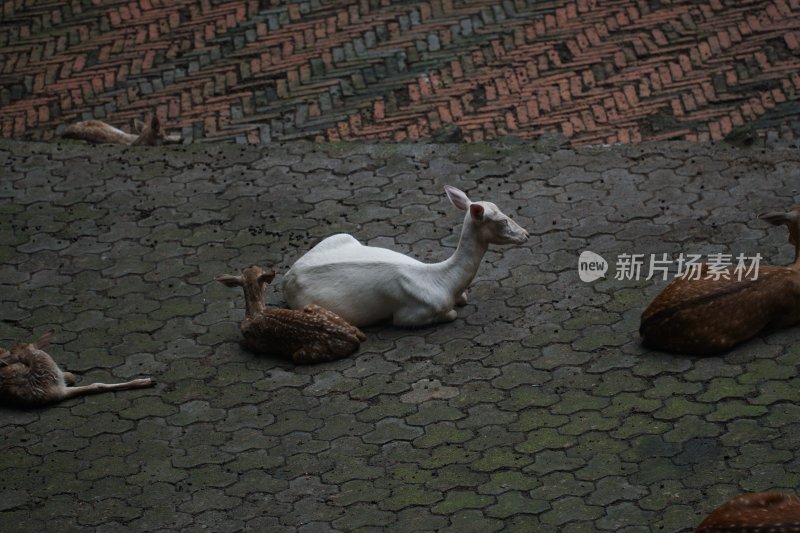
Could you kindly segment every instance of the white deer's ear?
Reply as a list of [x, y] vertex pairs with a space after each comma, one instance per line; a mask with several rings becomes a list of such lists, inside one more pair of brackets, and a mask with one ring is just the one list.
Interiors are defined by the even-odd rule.
[[474, 220], [482, 220], [484, 216], [484, 207], [479, 204], [472, 204], [469, 206], [470, 214]]
[[452, 204], [459, 209], [466, 210], [470, 206], [471, 202], [467, 196], [464, 192], [454, 187], [448, 185], [444, 185], [445, 191]]
[[145, 126], [145, 123], [138, 119], [134, 119], [134, 129], [136, 133], [140, 133], [144, 130]]

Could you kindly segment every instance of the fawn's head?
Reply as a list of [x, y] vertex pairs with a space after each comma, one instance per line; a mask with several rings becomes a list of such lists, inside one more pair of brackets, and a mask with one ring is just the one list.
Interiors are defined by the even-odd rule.
[[215, 280], [229, 287], [240, 286], [245, 287], [250, 284], [263, 287], [264, 284], [270, 284], [274, 279], [276, 274], [274, 270], [265, 270], [257, 265], [252, 265], [242, 269], [242, 274], [238, 276], [230, 275], [218, 275]]
[[229, 287], [243, 287], [246, 301], [246, 313], [248, 314], [264, 310], [264, 285], [272, 282], [276, 273], [272, 270], [265, 270], [256, 265], [252, 265], [242, 270], [242, 274], [238, 276], [230, 275], [220, 275], [215, 278], [219, 283]]
[[32, 354], [41, 351], [49, 345], [54, 337], [54, 330], [50, 330], [41, 335], [41, 336], [35, 343], [18, 343], [12, 346], [10, 351], [17, 354], [24, 353]]
[[789, 234], [789, 240], [791, 244], [795, 246], [795, 256], [794, 267], [800, 267], [800, 205], [786, 212], [771, 212], [760, 215], [759, 218], [777, 226], [782, 225], [788, 226]]
[[136, 119], [134, 122], [134, 128], [139, 137], [131, 144], [146, 146], [155, 146], [165, 144], [175, 144], [181, 142], [181, 137], [178, 135], [167, 135], [163, 129], [159, 119], [154, 112], [148, 124]]

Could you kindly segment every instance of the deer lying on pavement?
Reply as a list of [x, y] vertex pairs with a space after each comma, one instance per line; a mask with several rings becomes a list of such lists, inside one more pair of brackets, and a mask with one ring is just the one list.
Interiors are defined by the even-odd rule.
[[242, 276], [220, 275], [215, 280], [229, 287], [241, 286], [244, 290], [246, 304], [245, 317], [239, 325], [247, 347], [253, 351], [263, 353], [274, 353], [291, 358], [297, 364], [302, 364], [332, 361], [348, 356], [355, 352], [366, 337], [361, 331], [330, 311], [316, 305], [307, 305], [301, 310], [295, 310], [265, 307], [264, 298], [264, 285], [271, 283], [275, 276], [275, 271], [266, 271], [255, 265], [242, 269]]
[[35, 343], [17, 343], [8, 350], [0, 347], [0, 402], [30, 407], [41, 406], [87, 394], [129, 389], [151, 387], [156, 383], [150, 378], [139, 379], [117, 384], [96, 383], [84, 386], [72, 386], [77, 381], [72, 373], [62, 371], [48, 353], [42, 351], [53, 339], [54, 331], [48, 331]]
[[418, 326], [455, 320], [457, 316], [454, 306], [466, 304], [466, 290], [476, 274], [489, 244], [523, 244], [528, 238], [528, 232], [513, 221], [491, 202], [472, 202], [461, 190], [445, 185], [446, 193], [452, 204], [466, 213], [457, 249], [449, 259], [439, 263], [427, 264], [388, 249], [363, 245], [349, 234], [338, 234], [324, 239], [296, 262], [285, 276], [284, 294], [290, 307], [299, 308], [309, 304], [317, 304], [331, 310], [352, 324], [364, 326], [389, 318], [398, 326]]
[[741, 495], [726, 502], [713, 511], [694, 531], [694, 533], [721, 533], [726, 532], [759, 533], [800, 533], [800, 499], [793, 495], [776, 492], [766, 492]]
[[134, 121], [136, 134], [127, 133], [104, 122], [97, 120], [89, 120], [70, 125], [66, 128], [62, 136], [66, 138], [80, 139], [94, 143], [101, 143], [131, 145], [154, 146], [164, 144], [172, 144], [179, 143], [182, 138], [178, 135], [166, 135], [157, 116], [153, 114], [148, 125], [138, 119]]
[[699, 355], [711, 355], [721, 353], [754, 336], [766, 328], [776, 328], [796, 325], [800, 320], [800, 206], [786, 213], [768, 213], [759, 217], [774, 225], [786, 225], [789, 230], [789, 240], [795, 247], [795, 261], [789, 267], [759, 266], [757, 279], [747, 278], [740, 280], [735, 275], [719, 279], [707, 278], [708, 264], [704, 265], [698, 279], [690, 279], [686, 276], [674, 280], [658, 294], [642, 314], [640, 332], [645, 345], [661, 350]]

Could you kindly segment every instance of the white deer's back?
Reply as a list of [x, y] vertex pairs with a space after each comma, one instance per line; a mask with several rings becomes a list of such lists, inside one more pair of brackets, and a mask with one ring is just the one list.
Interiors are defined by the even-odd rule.
[[287, 301], [292, 308], [300, 308], [311, 303], [327, 308], [354, 325], [363, 324], [390, 317], [405, 295], [403, 287], [408, 285], [407, 280], [420, 274], [425, 265], [419, 261], [388, 249], [363, 245], [349, 234], [337, 234], [323, 240], [295, 263], [284, 277], [284, 290]]
[[337, 234], [324, 239], [296, 262], [292, 269], [297, 267], [316, 266], [337, 263], [351, 263], [355, 264], [364, 263], [372, 264], [379, 263], [416, 266], [421, 265], [421, 262], [402, 254], [385, 248], [362, 245], [358, 240], [348, 234]]

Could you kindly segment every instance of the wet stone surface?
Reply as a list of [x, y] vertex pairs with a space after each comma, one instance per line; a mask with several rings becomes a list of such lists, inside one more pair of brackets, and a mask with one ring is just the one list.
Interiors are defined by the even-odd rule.
[[[489, 145], [282, 144], [259, 148], [222, 145], [159, 149], [0, 142], [0, 341], [30, 340], [51, 327], [58, 333], [49, 353], [83, 382], [120, 381], [150, 374], [158, 380], [156, 388], [79, 398], [44, 410], [0, 409], [0, 521], [8, 531], [44, 530], [55, 519], [62, 531], [386, 531], [684, 531], [724, 500], [743, 491], [794, 489], [800, 484], [797, 331], [788, 330], [757, 338], [721, 358], [693, 358], [646, 351], [638, 342], [639, 314], [666, 281], [614, 279], [616, 257], [623, 253], [760, 253], [767, 261], [785, 265], [792, 257], [785, 230], [769, 227], [753, 215], [794, 205], [800, 198], [800, 156], [794, 147], [748, 150], [678, 143], [537, 151], [524, 143]], [[212, 281], [250, 264], [273, 265], [279, 274], [266, 299], [281, 304], [280, 279], [295, 259], [321, 239], [339, 230], [430, 262], [446, 258], [454, 249], [462, 217], [444, 197], [443, 184], [453, 184], [477, 199], [492, 200], [532, 233], [526, 246], [489, 249], [456, 322], [422, 329], [366, 328], [368, 339], [356, 356], [308, 368], [242, 350], [237, 326], [245, 307], [242, 294]], [[612, 262], [608, 278], [589, 284], [578, 280], [577, 257], [590, 249]]]

